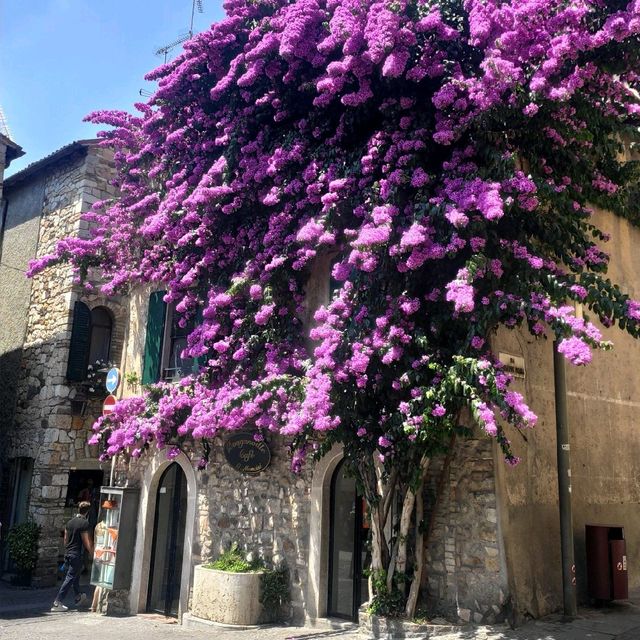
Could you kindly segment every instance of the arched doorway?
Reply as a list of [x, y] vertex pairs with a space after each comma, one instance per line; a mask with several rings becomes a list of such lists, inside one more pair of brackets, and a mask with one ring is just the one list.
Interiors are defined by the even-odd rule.
[[369, 566], [368, 539], [369, 528], [366, 516], [364, 499], [357, 493], [355, 479], [347, 474], [343, 459], [337, 466], [331, 479], [330, 508], [329, 573], [327, 611], [329, 616], [357, 620], [358, 608], [368, 597], [368, 589], [367, 580], [362, 571]]
[[181, 577], [187, 506], [187, 487], [185, 474], [179, 464], [173, 462], [163, 473], [159, 482], [156, 499], [152, 549], [147, 600], [147, 610], [161, 613], [168, 616], [177, 616], [179, 612]]

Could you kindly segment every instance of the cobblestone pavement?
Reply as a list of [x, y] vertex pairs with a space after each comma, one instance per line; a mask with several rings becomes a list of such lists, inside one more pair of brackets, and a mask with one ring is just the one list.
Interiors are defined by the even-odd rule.
[[[53, 613], [49, 611], [56, 589], [26, 590], [12, 589], [0, 584], [0, 640], [119, 640], [123, 639], [180, 640], [294, 640], [306, 638], [310, 640], [363, 640], [356, 629], [319, 629], [284, 626], [239, 630], [215, 626], [196, 626], [180, 625], [159, 615], [142, 615], [127, 617], [108, 617], [84, 611], [70, 611], [62, 613]], [[514, 631], [505, 627], [466, 627], [457, 632], [429, 636], [441, 640], [640, 640], [640, 606], [634, 603], [624, 603], [601, 609], [583, 609], [576, 620], [564, 623], [558, 615], [527, 623]]]

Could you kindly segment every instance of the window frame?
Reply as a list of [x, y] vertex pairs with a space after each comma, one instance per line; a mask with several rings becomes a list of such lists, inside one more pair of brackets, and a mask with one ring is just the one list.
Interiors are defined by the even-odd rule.
[[[87, 354], [88, 361], [87, 366], [96, 362], [101, 359], [108, 363], [111, 359], [111, 353], [113, 344], [114, 318], [112, 312], [105, 305], [100, 305], [90, 309], [91, 317], [91, 321], [89, 339], [89, 346]], [[94, 336], [94, 329], [96, 326], [100, 328], [107, 328], [106, 325], [98, 324], [94, 322], [94, 311], [104, 311], [110, 322], [109, 329], [109, 336], [106, 354], [103, 358], [99, 358], [92, 362], [91, 361], [91, 354]]]
[[[192, 326], [184, 336], [173, 336], [173, 323], [175, 312], [176, 303], [174, 302], [166, 305], [162, 342], [160, 364], [160, 376], [159, 381], [175, 384], [181, 379], [195, 372], [198, 366], [198, 358], [189, 358], [191, 361], [191, 367], [184, 369], [173, 368], [166, 365], [170, 364], [171, 353], [174, 339], [185, 338], [198, 326], [196, 316], [191, 321]], [[181, 374], [167, 375], [168, 371], [182, 371]]]
[[[107, 307], [103, 305], [91, 307], [84, 300], [76, 300], [73, 307], [70, 340], [67, 352], [67, 367], [65, 373], [65, 378], [68, 383], [82, 383], [87, 381], [89, 372], [89, 366], [101, 359], [108, 363], [111, 357], [115, 320], [113, 312]], [[91, 362], [94, 326], [106, 329], [106, 325], [94, 323], [94, 314], [96, 310], [104, 312], [110, 321], [107, 354]], [[81, 312], [85, 313], [88, 321], [86, 329], [77, 324], [81, 318]], [[81, 365], [72, 362], [72, 357], [78, 361], [83, 360]], [[86, 339], [82, 332], [86, 331]], [[84, 308], [83, 312], [77, 310]]]

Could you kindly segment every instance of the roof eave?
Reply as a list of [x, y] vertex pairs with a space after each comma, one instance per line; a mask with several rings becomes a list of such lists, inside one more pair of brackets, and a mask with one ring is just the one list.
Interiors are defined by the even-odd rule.
[[101, 142], [97, 139], [90, 139], [75, 141], [59, 149], [39, 160], [34, 162], [11, 176], [5, 179], [4, 184], [5, 188], [10, 187], [46, 169], [50, 166], [62, 160], [79, 151], [84, 151], [91, 147], [96, 146]]
[[4, 144], [6, 148], [5, 157], [5, 168], [9, 166], [12, 160], [25, 155], [24, 150], [16, 143], [6, 136], [0, 133], [0, 143]]

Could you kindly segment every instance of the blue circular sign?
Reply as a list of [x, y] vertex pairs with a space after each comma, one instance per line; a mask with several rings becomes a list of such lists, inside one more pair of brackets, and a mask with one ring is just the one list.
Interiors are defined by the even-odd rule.
[[120, 379], [120, 375], [118, 369], [114, 367], [109, 370], [107, 374], [105, 384], [106, 388], [109, 393], [113, 393], [117, 388], [119, 384]]

